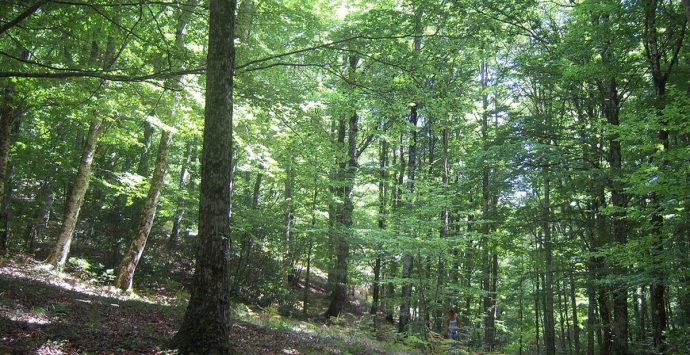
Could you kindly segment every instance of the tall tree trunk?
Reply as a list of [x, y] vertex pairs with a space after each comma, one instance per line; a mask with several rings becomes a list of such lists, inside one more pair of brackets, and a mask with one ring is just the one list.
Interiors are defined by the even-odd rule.
[[292, 252], [293, 226], [295, 218], [293, 208], [293, 203], [292, 199], [294, 184], [294, 174], [293, 157], [289, 151], [288, 161], [286, 171], [286, 177], [284, 189], [284, 201], [285, 205], [284, 216], [284, 222], [285, 224], [282, 239], [283, 249], [282, 262], [283, 270], [285, 273], [287, 282], [290, 283], [295, 282], [292, 260], [293, 257]]
[[[402, 301], [400, 307], [400, 315], [398, 325], [398, 332], [405, 332], [411, 319], [410, 306], [412, 291], [411, 277], [412, 277], [414, 259], [410, 251], [405, 251], [402, 260], [402, 274], [403, 282], [401, 292]], [[413, 103], [410, 109], [409, 119], [411, 134], [411, 138], [408, 150], [407, 173], [407, 188], [410, 195], [410, 201], [407, 202], [406, 207], [408, 216], [412, 217], [412, 204], [411, 200], [414, 189], [415, 174], [417, 166], [417, 135], [418, 113], [418, 103]], [[423, 13], [421, 6], [417, 6], [414, 13], [415, 35], [413, 41], [415, 55], [419, 54], [421, 50], [422, 18]]]
[[[379, 158], [379, 197], [379, 207], [378, 226], [379, 230], [383, 232], [386, 227], [386, 215], [387, 193], [387, 172], [388, 142], [383, 138], [380, 139]], [[374, 270], [373, 296], [370, 313], [374, 315], [378, 313], [380, 298], [380, 278], [382, 263], [383, 251], [378, 249], [375, 261]]]
[[[17, 107], [17, 103], [14, 97], [16, 89], [14, 83], [9, 81], [5, 82], [3, 81], [1, 89], [0, 116], [0, 202], [5, 201], [7, 174], [7, 170], [10, 147], [10, 141], [14, 124], [20, 113]], [[0, 256], [7, 254], [8, 232], [6, 222], [0, 225]], [[6, 208], [2, 207], [0, 212], [3, 216], [7, 214]]]
[[230, 178], [232, 150], [233, 86], [234, 46], [234, 32], [235, 12], [237, 4], [235, 0], [210, 0], [209, 39], [207, 62], [207, 77], [199, 210], [199, 244], [190, 300], [181, 326], [173, 341], [182, 353], [226, 354], [232, 350], [228, 340], [230, 327], [229, 311], [230, 307], [230, 281], [228, 268], [231, 250], [231, 244], [229, 232], [230, 222]]
[[580, 355], [581, 352], [580, 347], [580, 332], [578, 316], [578, 310], [576, 298], [576, 289], [575, 280], [571, 269], [569, 273], [570, 299], [572, 311], [572, 321], [574, 352], [576, 355]]
[[[91, 169], [99, 137], [102, 129], [104, 120], [98, 113], [95, 113], [89, 124], [89, 128], [83, 148], [77, 173], [69, 195], [65, 205], [61, 229], [55, 247], [46, 262], [52, 265], [59, 270], [63, 268], [69, 254], [70, 247], [75, 229], [78, 221], [79, 215], [89, 183]], [[104, 70], [110, 69], [115, 61], [115, 42], [113, 37], [109, 36], [107, 40], [106, 50], [103, 56], [103, 61], [102, 66]], [[95, 62], [97, 51], [92, 51], [90, 61], [91, 63]], [[93, 44], [97, 47], [97, 43], [94, 40]], [[103, 83], [104, 87], [108, 83], [104, 81]]]
[[552, 250], [553, 246], [551, 238], [551, 229], [550, 218], [551, 214], [550, 195], [550, 178], [548, 168], [544, 168], [544, 196], [543, 207], [543, 224], [544, 238], [543, 243], [545, 262], [545, 276], [544, 293], [545, 297], [544, 312], [544, 327], [545, 353], [548, 355], [555, 355], [555, 330], [553, 290], [553, 271], [552, 262], [553, 254]]
[[[411, 319], [410, 306], [410, 300], [412, 293], [412, 284], [411, 280], [414, 263], [414, 258], [410, 252], [406, 251], [402, 259], [402, 276], [404, 280], [401, 291], [402, 302], [400, 308], [400, 316], [398, 324], [398, 332], [405, 332]], [[416, 104], [411, 109], [409, 119], [411, 126], [411, 138], [408, 150], [407, 183], [407, 187], [411, 200], [414, 190], [414, 183], [417, 159], [417, 130], [418, 114]], [[406, 208], [408, 212], [412, 212], [412, 202], [408, 200]]]
[[595, 329], [595, 308], [596, 300], [595, 289], [592, 280], [596, 277], [593, 275], [594, 271], [590, 261], [588, 264], [587, 290], [588, 300], [587, 327], [587, 355], [594, 355]]
[[[643, 2], [645, 14], [643, 41], [655, 91], [656, 97], [657, 120], [661, 128], [658, 133], [658, 138], [664, 148], [661, 152], [662, 159], [658, 164], [662, 173], [668, 169], [668, 164], [665, 156], [670, 147], [667, 119], [663, 117], [663, 112], [666, 102], [666, 84], [673, 67], [676, 63], [683, 43], [687, 24], [681, 23], [678, 29], [666, 29], [667, 37], [659, 44], [656, 19], [658, 11], [658, 0], [647, 0]], [[668, 325], [668, 318], [665, 306], [667, 276], [665, 270], [656, 264], [664, 257], [663, 209], [658, 195], [655, 191], [652, 195], [652, 224], [654, 237], [654, 244], [652, 248], [652, 256], [655, 261], [652, 267], [653, 282], [650, 288], [650, 299], [652, 314], [652, 331], [654, 347], [659, 351], [665, 351], [664, 332]], [[687, 0], [683, 4], [687, 6]]]
[[[491, 229], [491, 225], [490, 221], [492, 218], [490, 210], [491, 197], [489, 175], [489, 168], [488, 163], [484, 157], [481, 164], [482, 221], [480, 225], [482, 256], [482, 286], [483, 296], [482, 305], [484, 324], [484, 348], [489, 351], [492, 351], [494, 343], [495, 323], [494, 308], [492, 304], [491, 287], [491, 278], [492, 268], [491, 257], [492, 253], [488, 240]], [[481, 133], [483, 149], [487, 149], [490, 145], [488, 134], [489, 105], [488, 102], [488, 66], [486, 59], [482, 59], [480, 66], [480, 78], [482, 90], [482, 112]]]
[[167, 153], [172, 140], [172, 133], [168, 130], [164, 130], [161, 134], [153, 175], [136, 236], [132, 242], [128, 251], [120, 264], [115, 284], [120, 289], [124, 291], [129, 291], [132, 287], [132, 280], [138, 263], [144, 250], [155, 216], [157, 205], [165, 174], [165, 169]]
[[540, 289], [540, 278], [538, 270], [535, 269], [533, 283], [534, 308], [535, 318], [535, 339], [536, 353], [539, 354], [540, 352], [540, 329], [541, 331], [540, 322], [541, 317], [540, 314], [540, 303], [539, 301], [541, 292]]
[[[308, 313], [309, 297], [311, 277], [311, 266], [313, 247], [313, 241], [314, 239], [312, 234], [308, 233], [309, 238], [307, 252], [307, 266], [306, 270], [304, 291], [303, 298], [303, 315], [307, 315]], [[316, 226], [316, 214], [318, 191], [317, 181], [317, 177], [315, 175], [314, 180], [314, 193], [312, 203], [312, 214], [311, 227], [313, 231]]]
[[[143, 204], [143, 210], [138, 229], [128, 251], [121, 262], [115, 285], [125, 292], [131, 290], [134, 273], [143, 251], [154, 220], [158, 201], [165, 178], [167, 153], [172, 141], [172, 130], [166, 128], [161, 133], [156, 160], [148, 194]], [[141, 158], [139, 169], [139, 175], [148, 176], [148, 158], [153, 132], [151, 125], [147, 120], [144, 137], [145, 153]], [[184, 50], [184, 37], [189, 16], [184, 12], [180, 12], [176, 35], [176, 45], [179, 50]], [[174, 97], [174, 101], [170, 115], [172, 126], [176, 123], [181, 98], [178, 92]], [[180, 88], [183, 77], [179, 76], [171, 85]], [[189, 5], [195, 5], [197, 0], [190, 0]], [[183, 185], [184, 176], [180, 176], [180, 185]], [[183, 165], [189, 163], [184, 161]]]
[[91, 168], [98, 139], [103, 122], [101, 118], [96, 115], [91, 121], [83, 151], [81, 156], [80, 163], [69, 197], [66, 204], [61, 227], [57, 242], [47, 261], [58, 269], [62, 269], [66, 261], [79, 215], [88, 186], [90, 177]]
[[[359, 116], [354, 110], [348, 119], [347, 150], [348, 159], [345, 165], [340, 167], [343, 187], [339, 188], [342, 205], [335, 208], [339, 210], [336, 214], [335, 226], [336, 238], [335, 243], [336, 263], [334, 273], [334, 283], [329, 306], [325, 314], [326, 318], [331, 317], [337, 317], [341, 312], [344, 306], [349, 301], [346, 288], [347, 284], [349, 257], [349, 247], [354, 208], [353, 199], [354, 184], [357, 170], [357, 137]], [[348, 68], [350, 80], [353, 81], [359, 58], [352, 55], [348, 58], [349, 67]]]
[[[436, 294], [435, 298], [437, 309], [435, 315], [436, 320], [435, 329], [439, 333], [443, 328], [441, 324], [444, 317], [443, 307], [442, 306], [444, 301], [441, 298], [441, 294], [444, 289], [446, 281], [446, 264], [447, 254], [441, 250], [438, 260]], [[448, 151], [449, 149], [449, 129], [444, 127], [441, 134], [442, 156], [442, 185], [444, 196], [448, 196], [450, 168]], [[450, 211], [449, 204], [444, 203], [440, 218], [441, 224], [439, 234], [440, 239], [448, 239], [450, 227]], [[457, 257], [457, 252], [454, 247], [451, 253], [451, 257]], [[446, 299], [447, 309], [451, 309], [451, 302]], [[456, 283], [458, 273], [455, 269]]]

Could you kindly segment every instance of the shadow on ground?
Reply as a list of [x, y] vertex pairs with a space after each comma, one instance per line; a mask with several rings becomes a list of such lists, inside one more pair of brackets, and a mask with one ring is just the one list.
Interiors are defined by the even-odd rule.
[[[144, 300], [132, 300], [107, 287], [85, 284], [65, 274], [57, 274], [46, 270], [39, 262], [29, 258], [18, 258], [14, 260], [0, 260], [0, 354], [46, 354], [77, 353], [104, 354], [123, 353], [130, 354], [171, 353], [168, 344], [180, 324], [185, 308], [183, 304], [164, 305]], [[230, 340], [238, 353], [253, 354], [341, 354], [345, 352], [359, 354], [381, 354], [386, 352], [354, 337], [338, 337], [297, 329], [275, 329], [241, 321], [233, 321]]]
[[80, 352], [96, 353], [111, 352], [131, 352], [142, 353], [162, 351], [166, 346], [166, 342], [174, 333], [183, 310], [178, 306], [165, 306], [143, 302], [87, 294], [25, 278], [8, 275], [3, 273], [0, 277], [0, 338], [4, 347], [0, 352], [29, 353]]

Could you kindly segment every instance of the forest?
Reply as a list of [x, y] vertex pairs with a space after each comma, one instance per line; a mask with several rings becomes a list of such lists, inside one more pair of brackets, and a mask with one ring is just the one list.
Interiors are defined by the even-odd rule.
[[188, 354], [690, 354], [690, 0], [0, 0], [0, 353], [73, 354], [155, 353]]

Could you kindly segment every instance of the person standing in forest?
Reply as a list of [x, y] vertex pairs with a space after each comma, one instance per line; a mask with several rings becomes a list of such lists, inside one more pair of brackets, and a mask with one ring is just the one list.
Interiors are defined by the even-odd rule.
[[456, 341], [458, 340], [459, 326], [457, 316], [454, 310], [450, 309], [448, 312], [448, 339], [454, 340]]

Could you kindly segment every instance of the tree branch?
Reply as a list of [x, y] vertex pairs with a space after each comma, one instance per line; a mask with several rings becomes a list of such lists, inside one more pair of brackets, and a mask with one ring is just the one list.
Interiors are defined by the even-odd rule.
[[0, 26], [0, 35], [20, 23], [25, 19], [32, 15], [44, 4], [48, 2], [48, 0], [40, 0], [20, 14], [12, 20]]

